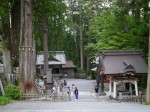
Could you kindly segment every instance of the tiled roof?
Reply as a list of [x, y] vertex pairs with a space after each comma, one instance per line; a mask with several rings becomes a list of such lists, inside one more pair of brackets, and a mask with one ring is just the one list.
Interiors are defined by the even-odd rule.
[[[65, 51], [56, 51], [52, 52], [51, 51], [47, 52], [49, 53], [49, 58], [50, 56], [48, 64], [51, 65], [61, 65], [66, 64], [66, 58], [64, 52]], [[44, 63], [44, 52], [43, 51], [39, 52], [39, 54], [37, 56], [36, 66], [37, 65], [43, 65]]]
[[76, 66], [72, 63], [74, 62], [70, 60], [69, 59], [65, 65], [62, 65], [62, 68], [76, 68]]
[[106, 56], [110, 55], [108, 56], [113, 55], [133, 55], [138, 54], [142, 55], [142, 50], [102, 50], [102, 55]]
[[104, 74], [123, 74], [127, 69], [128, 67], [128, 70], [131, 70], [132, 67], [132, 72], [135, 72], [137, 74], [147, 74], [148, 72], [148, 67], [142, 56], [142, 51], [140, 50], [110, 50], [112, 51], [105, 50], [107, 51], [102, 51], [102, 55], [100, 59], [103, 67], [104, 69]]

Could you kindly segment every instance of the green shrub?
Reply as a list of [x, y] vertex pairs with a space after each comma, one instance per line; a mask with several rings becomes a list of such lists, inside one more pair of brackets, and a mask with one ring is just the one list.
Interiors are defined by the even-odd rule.
[[77, 68], [77, 73], [84, 73], [85, 71], [83, 69], [79, 68]]
[[90, 70], [86, 70], [85, 72], [87, 76], [91, 76], [91, 71]]
[[86, 70], [85, 72], [87, 76], [91, 76], [91, 79], [95, 79], [96, 77], [96, 73], [91, 71], [92, 70]]
[[12, 102], [12, 100], [10, 98], [2, 96], [0, 96], [0, 105], [4, 105]]
[[7, 85], [5, 88], [5, 96], [10, 98], [14, 100], [15, 100], [19, 99], [21, 95], [20, 88], [14, 85]]
[[96, 73], [91, 73], [91, 77], [92, 79], [96, 79]]

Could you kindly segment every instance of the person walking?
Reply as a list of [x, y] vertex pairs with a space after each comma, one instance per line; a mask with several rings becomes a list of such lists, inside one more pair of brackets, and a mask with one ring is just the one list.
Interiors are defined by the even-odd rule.
[[79, 93], [77, 87], [75, 87], [75, 92], [74, 90], [75, 98], [77, 101], [78, 99], [78, 95]]
[[67, 90], [68, 100], [71, 101], [71, 93], [69, 85]]

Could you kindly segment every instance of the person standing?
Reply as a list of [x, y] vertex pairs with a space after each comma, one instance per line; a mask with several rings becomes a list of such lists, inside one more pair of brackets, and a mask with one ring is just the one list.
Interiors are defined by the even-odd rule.
[[77, 101], [78, 99], [78, 90], [76, 86], [75, 88], [75, 92], [74, 90], [75, 98]]
[[54, 85], [53, 88], [52, 88], [54, 96], [56, 96], [57, 92], [56, 87]]
[[71, 94], [70, 87], [68, 87], [67, 93], [68, 97], [68, 100], [71, 101]]
[[99, 89], [96, 85], [95, 89], [96, 97], [100, 96], [99, 95]]
[[67, 83], [65, 79], [64, 81], [64, 87], [68, 86], [67, 85]]
[[75, 90], [75, 86], [76, 85], [72, 84], [72, 88], [73, 94], [74, 95]]

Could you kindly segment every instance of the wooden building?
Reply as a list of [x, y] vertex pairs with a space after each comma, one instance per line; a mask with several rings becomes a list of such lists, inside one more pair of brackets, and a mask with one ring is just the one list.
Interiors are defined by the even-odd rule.
[[74, 78], [74, 72], [76, 67], [73, 63], [73, 61], [69, 60], [68, 59], [65, 65], [62, 65], [62, 68], [63, 76], [67, 78]]
[[63, 77], [62, 66], [63, 65], [67, 64], [66, 63], [66, 59], [64, 51], [49, 51], [48, 54], [48, 63], [49, 69], [48, 67], [47, 73], [45, 73], [43, 72], [44, 66], [44, 52], [42, 51], [43, 52], [39, 52], [37, 56], [37, 58], [36, 65], [39, 70], [40, 70], [40, 74], [42, 78], [43, 80], [44, 78], [45, 85], [47, 89], [51, 88], [53, 83], [54, 83], [54, 80], [59, 80], [56, 82], [59, 82], [60, 78]]
[[[143, 50], [103, 50], [100, 57], [99, 56], [100, 61], [99, 68], [99, 74], [97, 75], [106, 75], [109, 81], [109, 95], [114, 98], [116, 98], [118, 93], [121, 92], [128, 92], [131, 96], [133, 93], [134, 88], [135, 90], [134, 94], [137, 96], [139, 95], [138, 85], [139, 77], [146, 76], [148, 72], [148, 68], [146, 63], [143, 58], [142, 51]], [[128, 84], [128, 89], [126, 88], [126, 84]]]

